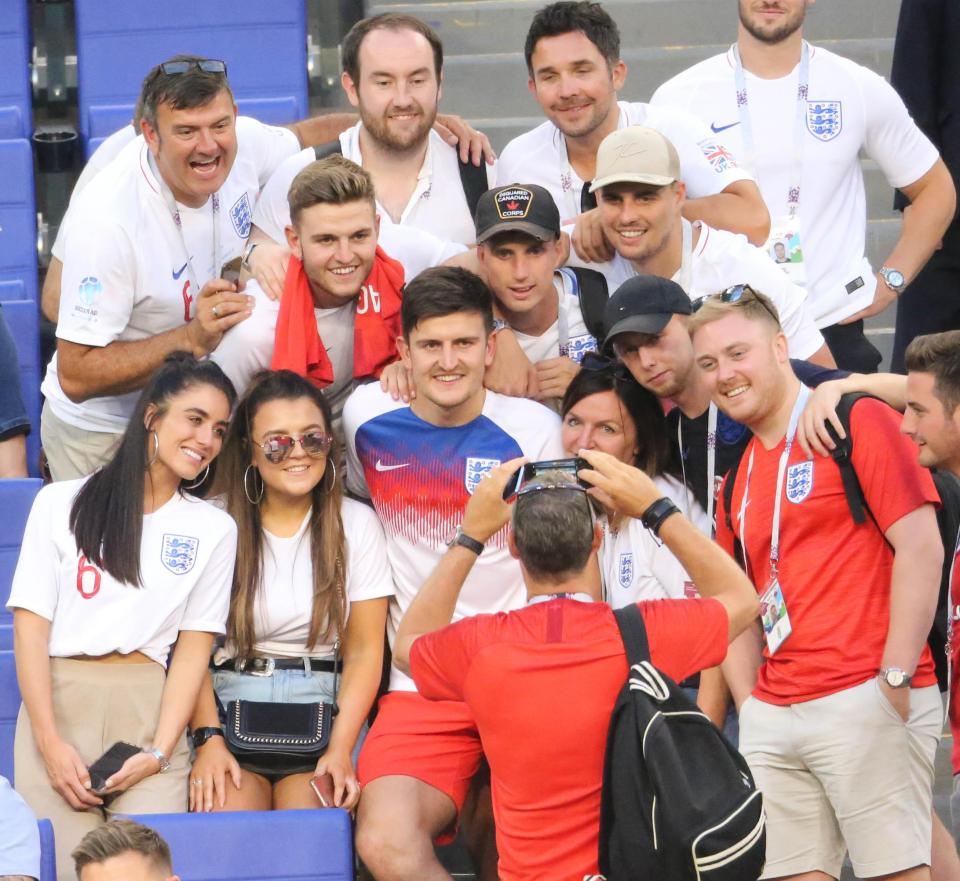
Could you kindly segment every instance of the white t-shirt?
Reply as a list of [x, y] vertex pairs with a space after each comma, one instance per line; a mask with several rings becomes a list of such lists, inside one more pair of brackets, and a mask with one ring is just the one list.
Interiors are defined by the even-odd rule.
[[125, 585], [87, 561], [77, 548], [68, 520], [75, 495], [88, 478], [52, 483], [39, 491], [29, 515], [7, 607], [27, 609], [51, 621], [49, 652], [50, 657], [91, 656], [139, 651], [163, 666], [180, 630], [224, 633], [236, 551], [236, 525], [229, 515], [204, 501], [177, 493], [157, 511], [144, 516], [140, 558], [141, 586]]
[[[559, 416], [537, 402], [486, 392], [481, 415], [463, 427], [437, 427], [417, 417], [406, 403], [394, 400], [374, 383], [359, 387], [349, 398], [342, 412], [347, 452], [347, 486], [358, 496], [370, 498], [384, 528], [396, 593], [391, 603], [389, 634], [391, 645], [403, 614], [447, 549], [446, 544], [453, 536], [471, 492], [488, 471], [503, 462], [522, 455], [533, 461], [562, 457]], [[509, 555], [503, 531], [490, 540], [466, 580], [455, 607], [453, 621], [475, 614], [518, 609], [525, 603], [525, 591], [518, 562]], [[390, 690], [416, 690], [412, 680], [393, 667], [390, 680]]]
[[[928, 172], [938, 158], [938, 152], [913, 122], [901, 98], [883, 78], [866, 68], [822, 48], [811, 46], [808, 95], [803, 130], [800, 211], [801, 241], [813, 316], [819, 328], [831, 325], [869, 305], [875, 295], [876, 279], [865, 256], [866, 206], [860, 151], [878, 162], [892, 188], [911, 184]], [[794, 159], [799, 65], [786, 77], [769, 80], [745, 72], [759, 186], [773, 219], [785, 215]], [[750, 162], [744, 146], [736, 95], [734, 54], [732, 49], [705, 60], [664, 83], [653, 96], [651, 104], [684, 109], [714, 128], [718, 140], [744, 163]], [[817, 122], [816, 107], [830, 109], [827, 124]], [[845, 286], [859, 278], [864, 284], [848, 293]]]
[[[179, 207], [183, 232], [182, 239], [148, 160], [149, 149], [141, 138], [122, 150], [115, 160], [94, 178], [71, 207], [65, 252], [57, 337], [82, 345], [104, 347], [115, 341], [142, 340], [186, 324], [194, 315], [196, 293], [190, 282], [189, 255], [200, 286], [219, 275], [223, 263], [239, 255], [248, 236], [253, 209], [261, 185], [278, 164], [298, 148], [294, 133], [240, 116], [237, 121], [238, 152], [230, 173], [219, 192], [219, 254], [213, 255], [213, 198], [200, 208]], [[53, 358], [41, 389], [57, 418], [84, 430], [122, 433], [139, 393], [91, 398], [79, 405], [69, 400], [60, 386]]]
[[[253, 654], [257, 656], [280, 657], [324, 657], [333, 655], [335, 644], [318, 642], [311, 650], [307, 648], [313, 605], [313, 571], [311, 561], [310, 512], [296, 534], [290, 537], [277, 537], [264, 530], [263, 579], [254, 607], [256, 638]], [[386, 555], [386, 546], [382, 528], [373, 511], [367, 505], [345, 498], [341, 508], [346, 550], [346, 585], [345, 596], [348, 616], [351, 603], [392, 596], [394, 590]], [[233, 657], [228, 641], [224, 658]]]
[[581, 312], [579, 295], [569, 274], [557, 272], [554, 276], [554, 285], [558, 295], [558, 319], [543, 333], [538, 336], [528, 335], [514, 329], [514, 333], [521, 348], [531, 363], [535, 364], [541, 361], [565, 355], [579, 364], [586, 353], [598, 351], [598, 342], [588, 331]]
[[[657, 599], [681, 599], [696, 596], [695, 587], [680, 562], [662, 542], [657, 541], [638, 519], [626, 518], [615, 533], [605, 521], [600, 556], [601, 568], [607, 602], [616, 609], [639, 601]], [[670, 476], [662, 475], [653, 480], [665, 496], [671, 498], [690, 521], [706, 535], [710, 535], [710, 526], [706, 514], [690, 492], [681, 483]]]
[[[692, 249], [690, 285], [687, 292], [692, 300], [720, 292], [733, 285], [745, 283], [769, 297], [777, 308], [784, 332], [788, 339], [791, 358], [807, 359], [825, 344], [811, 316], [805, 290], [792, 282], [765, 251], [750, 244], [744, 235], [714, 229], [699, 221], [693, 224], [695, 237], [699, 230], [699, 237]], [[639, 273], [629, 261], [617, 255], [609, 265], [608, 281], [611, 291]], [[682, 285], [681, 270], [672, 279]]]
[[[419, 173], [417, 185], [401, 215], [399, 224], [423, 230], [438, 237], [470, 245], [477, 241], [472, 213], [466, 201], [460, 177], [457, 149], [449, 145], [435, 132], [431, 130], [424, 160]], [[254, 224], [276, 242], [286, 244], [284, 229], [290, 223], [288, 192], [292, 181], [301, 170], [316, 159], [315, 149], [309, 146], [282, 163], [265, 187], [254, 213]], [[362, 123], [358, 123], [339, 135], [343, 157], [363, 166], [359, 134]], [[377, 211], [381, 218], [381, 228], [394, 223], [389, 214], [378, 202]], [[496, 173], [494, 167], [486, 166], [489, 188], [495, 185]]]
[[[255, 372], [269, 367], [274, 349], [275, 335], [280, 303], [267, 297], [256, 281], [251, 279], [247, 284], [246, 293], [257, 298], [251, 316], [226, 333], [211, 358], [218, 363], [233, 383], [238, 393], [242, 394]], [[359, 300], [379, 310], [380, 296], [370, 296], [364, 284], [358, 298], [343, 306], [330, 309], [315, 309], [319, 333], [332, 363], [334, 382], [323, 391], [334, 411], [334, 418], [338, 418], [346, 397], [353, 388], [354, 319]], [[381, 224], [378, 243], [385, 253], [403, 264], [405, 280], [409, 281], [425, 269], [442, 264], [446, 260], [466, 250], [462, 244], [441, 240], [427, 233], [408, 226]]]

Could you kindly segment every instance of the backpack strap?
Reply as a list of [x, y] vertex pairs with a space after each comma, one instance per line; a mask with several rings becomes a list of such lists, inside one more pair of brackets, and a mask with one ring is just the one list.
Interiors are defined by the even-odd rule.
[[477, 205], [481, 196], [489, 189], [486, 164], [482, 160], [480, 166], [476, 166], [470, 161], [464, 162], [458, 158], [459, 174], [463, 191], [471, 217], [475, 217]]
[[314, 151], [316, 160], [320, 160], [332, 155], [342, 155], [342, 147], [338, 138], [332, 141], [314, 146]]
[[650, 661], [649, 645], [644, 621], [639, 609], [635, 603], [631, 603], [614, 611], [615, 619], [621, 635], [627, 657], [628, 663], [631, 667], [646, 661]]
[[604, 338], [603, 319], [604, 310], [609, 296], [609, 289], [606, 279], [602, 273], [582, 267], [564, 267], [563, 271], [575, 280], [582, 318], [588, 331], [598, 343], [602, 344]]
[[846, 436], [845, 438], [840, 438], [833, 425], [828, 421], [826, 426], [835, 446], [830, 455], [839, 468], [846, 498], [853, 519], [856, 524], [864, 523], [869, 509], [852, 461], [853, 443], [850, 425], [852, 408], [858, 399], [874, 396], [863, 393], [848, 393], [841, 396], [836, 411]]

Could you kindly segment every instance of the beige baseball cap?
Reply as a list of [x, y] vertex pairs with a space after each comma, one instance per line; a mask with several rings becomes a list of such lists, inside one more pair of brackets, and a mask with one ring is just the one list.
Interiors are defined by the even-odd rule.
[[654, 129], [638, 126], [630, 126], [611, 133], [602, 141], [597, 152], [595, 176], [590, 188], [591, 193], [611, 183], [624, 182], [665, 186], [680, 179], [680, 161], [676, 149], [664, 135]]

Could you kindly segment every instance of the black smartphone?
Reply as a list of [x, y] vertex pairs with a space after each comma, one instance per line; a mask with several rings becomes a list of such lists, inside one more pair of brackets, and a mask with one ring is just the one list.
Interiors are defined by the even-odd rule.
[[119, 740], [114, 744], [102, 755], [88, 767], [93, 791], [98, 793], [105, 788], [107, 780], [122, 767], [125, 762], [132, 756], [142, 752], [141, 748]]
[[590, 486], [577, 478], [577, 471], [592, 467], [585, 459], [578, 457], [534, 462], [528, 462], [523, 465], [510, 477], [503, 491], [503, 501], [512, 501], [523, 486], [540, 474], [550, 471], [559, 471], [571, 474], [582, 487]]

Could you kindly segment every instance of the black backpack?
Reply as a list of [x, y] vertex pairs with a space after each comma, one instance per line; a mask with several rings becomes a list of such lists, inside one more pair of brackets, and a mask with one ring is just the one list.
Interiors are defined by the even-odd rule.
[[[932, 469], [931, 474], [942, 503], [937, 512], [937, 521], [944, 548], [944, 557], [937, 611], [927, 640], [932, 652], [940, 691], [948, 690], [947, 632], [949, 611], [950, 575], [960, 529], [960, 481], [949, 472]], [[847, 393], [841, 397], [836, 411], [846, 436], [842, 440], [828, 421], [827, 426], [836, 447], [830, 453], [839, 468], [848, 506], [854, 522], [861, 525], [868, 517], [879, 527], [868, 505], [854, 467], [852, 458], [853, 444], [850, 422], [852, 408], [859, 399], [874, 397], [864, 393]], [[728, 473], [723, 489], [725, 520], [728, 529], [733, 533], [731, 511], [734, 484], [737, 475], [738, 465], [734, 465]], [[735, 532], [735, 555], [739, 563], [743, 566], [743, 551]]]
[[569, 267], [562, 267], [559, 271], [572, 280], [574, 293], [578, 296], [582, 318], [587, 329], [600, 346], [604, 339], [603, 314], [609, 295], [608, 285], [605, 276], [600, 272], [582, 267]]
[[609, 881], [700, 881], [756, 881], [765, 863], [766, 835], [762, 797], [742, 756], [674, 683], [651, 664], [645, 626], [638, 606], [631, 604], [614, 612], [630, 666], [629, 677], [618, 697], [611, 720], [606, 747], [601, 808], [599, 868]]
[[[460, 179], [463, 191], [471, 216], [475, 215], [477, 203], [482, 195], [488, 188], [487, 170], [485, 164], [476, 167], [471, 161], [464, 162], [458, 158]], [[315, 146], [314, 150], [316, 159], [320, 160], [332, 155], [342, 153], [341, 142], [337, 139], [327, 143]]]

